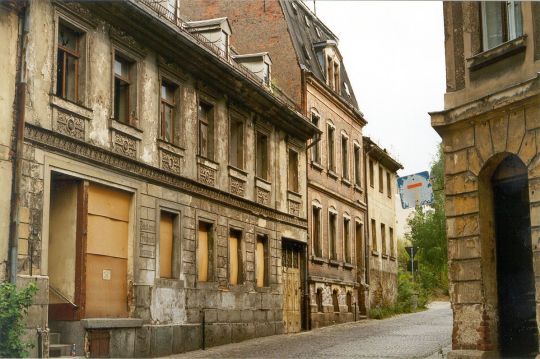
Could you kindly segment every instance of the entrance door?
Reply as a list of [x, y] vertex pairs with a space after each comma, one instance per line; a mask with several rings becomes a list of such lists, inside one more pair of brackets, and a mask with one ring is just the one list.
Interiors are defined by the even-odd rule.
[[283, 318], [285, 325], [285, 332], [290, 333], [301, 332], [301, 300], [302, 296], [301, 267], [301, 246], [290, 244], [284, 241], [282, 252], [282, 267], [283, 273], [282, 277], [284, 305], [283, 306]]
[[538, 332], [536, 320], [535, 293], [535, 286], [532, 257], [531, 229], [527, 170], [525, 166], [517, 156], [510, 156], [499, 165], [492, 178], [494, 198], [494, 206], [496, 237], [497, 279], [499, 322], [499, 342], [501, 355], [505, 357], [522, 357], [535, 356], [538, 350]]
[[93, 183], [88, 186], [88, 201], [87, 244], [85, 256], [86, 266], [86, 317], [127, 317], [128, 313], [127, 302], [127, 267], [129, 218], [131, 194]]

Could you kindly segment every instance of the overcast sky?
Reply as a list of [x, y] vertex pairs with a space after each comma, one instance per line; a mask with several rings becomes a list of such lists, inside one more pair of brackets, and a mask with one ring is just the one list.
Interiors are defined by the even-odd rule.
[[[316, 13], [339, 39], [339, 47], [359, 105], [368, 122], [363, 132], [388, 150], [405, 166], [398, 174], [402, 176], [428, 170], [436, 152], [440, 137], [431, 127], [428, 112], [442, 110], [445, 87], [444, 39], [442, 2], [411, 2], [405, 1], [387, 2], [328, 1], [316, 0]], [[407, 230], [406, 218], [411, 211], [402, 209], [396, 197], [398, 222], [397, 235], [401, 238]], [[313, 10], [313, 0], [307, 0], [306, 4]]]
[[[442, 2], [384, 2], [328, 1], [316, 0], [316, 13], [339, 39], [339, 47], [361, 110], [368, 122], [363, 132], [388, 150], [403, 164], [405, 169], [398, 173], [402, 175], [428, 170], [440, 139], [436, 132], [430, 127], [430, 118], [427, 111], [442, 110], [445, 86], [444, 41]], [[307, 5], [313, 10], [313, 0], [306, 0]]]

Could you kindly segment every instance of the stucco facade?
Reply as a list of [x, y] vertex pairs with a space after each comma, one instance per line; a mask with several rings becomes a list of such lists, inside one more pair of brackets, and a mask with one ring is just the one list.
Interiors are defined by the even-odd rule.
[[368, 308], [365, 253], [366, 219], [367, 210], [364, 171], [362, 130], [366, 123], [358, 107], [339, 49], [337, 37], [300, 1], [238, 2], [208, 0], [203, 2], [197, 1], [186, 1], [181, 3], [182, 12], [189, 18], [195, 20], [206, 17], [228, 16], [237, 34], [232, 40], [232, 45], [241, 52], [267, 51], [272, 59], [272, 81], [322, 132], [320, 137], [310, 143], [307, 155], [309, 244], [306, 269], [308, 285], [303, 293], [304, 301], [303, 311], [304, 329], [319, 327], [358, 319]]
[[397, 219], [396, 215], [397, 177], [397, 171], [404, 168], [389, 153], [374, 142], [368, 137], [364, 137], [364, 144], [368, 203], [369, 233], [367, 242], [369, 262], [369, 281], [370, 285], [369, 296], [369, 304], [371, 308], [392, 305], [397, 300], [397, 277], [398, 273], [397, 252]]
[[[7, 167], [0, 183], [5, 193], [10, 193], [9, 130], [17, 118], [14, 113], [19, 15], [26, 14], [29, 25], [24, 57], [27, 82], [19, 227], [17, 285], [35, 281], [40, 289], [29, 312], [27, 337], [38, 344], [37, 327], [44, 345], [33, 349], [32, 355], [48, 355], [48, 346], [59, 340], [65, 344], [76, 344], [76, 355], [106, 355], [116, 357], [159, 356], [283, 332], [282, 247], [305, 252], [308, 237], [307, 216], [306, 141], [318, 132], [308, 119], [278, 97], [257, 77], [207, 40], [204, 34], [187, 31], [182, 16], [153, 1], [136, 1], [82, 4], [30, 0], [25, 8], [0, 4], [1, 25], [9, 51], [0, 56], [3, 70], [0, 101], [3, 126], [0, 169]], [[68, 99], [69, 70], [60, 65], [61, 56], [77, 56], [76, 98]], [[7, 262], [9, 209], [0, 208], [2, 237], [0, 262]], [[172, 121], [164, 125], [164, 111], [172, 109]], [[77, 47], [72, 51], [69, 36], [76, 39]], [[211, 26], [225, 26], [222, 19]], [[168, 103], [166, 93], [175, 92]]]
[[538, 300], [540, 291], [538, 261], [538, 229], [540, 219], [538, 191], [539, 175], [540, 82], [538, 74], [540, 69], [540, 6], [533, 2], [509, 2], [496, 5], [487, 3], [444, 3], [447, 86], [444, 111], [431, 113], [431, 124], [442, 137], [445, 156], [445, 184], [450, 292], [454, 317], [451, 358], [465, 358], [495, 356], [528, 357], [538, 355]]

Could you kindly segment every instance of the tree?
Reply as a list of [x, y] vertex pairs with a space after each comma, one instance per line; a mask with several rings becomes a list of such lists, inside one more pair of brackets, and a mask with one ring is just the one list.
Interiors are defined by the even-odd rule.
[[432, 205], [421, 207], [417, 207], [413, 215], [408, 221], [410, 231], [406, 236], [413, 246], [417, 247], [418, 251], [417, 257], [419, 264], [419, 268], [418, 277], [425, 289], [434, 290], [441, 289], [445, 291], [448, 289], [447, 244], [445, 220], [444, 187], [444, 155], [441, 143], [431, 167], [430, 175], [434, 193], [434, 201]]

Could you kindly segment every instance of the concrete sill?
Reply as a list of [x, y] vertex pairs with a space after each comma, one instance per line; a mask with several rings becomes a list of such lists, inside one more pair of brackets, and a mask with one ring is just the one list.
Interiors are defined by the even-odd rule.
[[330, 177], [336, 179], [338, 179], [338, 177], [337, 173], [333, 172], [335, 171], [330, 170], [329, 169], [327, 173], [328, 177]]
[[339, 267], [341, 263], [340, 262], [336, 260], [330, 259], [328, 263], [330, 266]]
[[392, 261], [396, 261], [396, 257], [394, 256], [390, 256], [390, 260]]
[[344, 263], [343, 266], [345, 269], [349, 269], [350, 270], [354, 268], [354, 265], [349, 263]]
[[384, 259], [388, 259], [388, 255], [386, 254], [382, 254], [382, 258]]
[[468, 66], [471, 71], [474, 71], [484, 67], [520, 52], [525, 51], [526, 45], [525, 41], [528, 35], [523, 35], [519, 37], [501, 44], [496, 47], [482, 52], [467, 59]]
[[360, 193], [363, 193], [363, 191], [362, 187], [361, 187], [357, 184], [354, 185], [354, 190]]
[[351, 182], [347, 179], [346, 178], [342, 178], [341, 182], [345, 185], [350, 187], [351, 186]]
[[319, 264], [325, 263], [328, 261], [325, 258], [314, 256], [311, 257], [312, 262], [317, 263], [321, 263]]
[[81, 323], [83, 327], [89, 329], [112, 328], [138, 328], [143, 326], [143, 320], [138, 318], [93, 318], [91, 319], [82, 319]]
[[312, 168], [321, 172], [325, 169], [323, 167], [320, 163], [313, 161], [311, 161], [311, 166]]
[[377, 256], [378, 257], [379, 256], [379, 252], [375, 250], [372, 250], [371, 253], [373, 256]]

